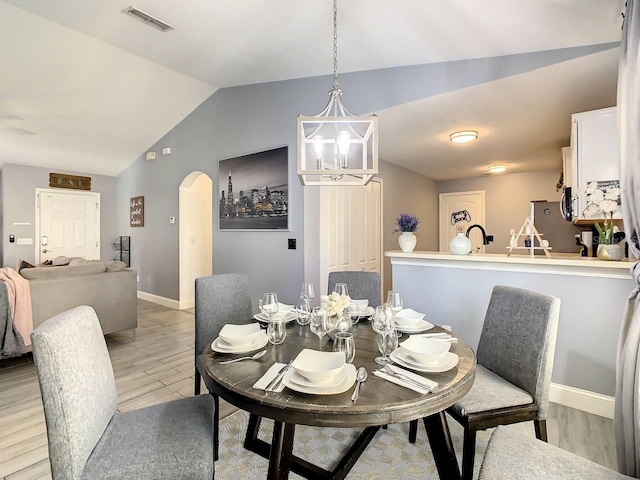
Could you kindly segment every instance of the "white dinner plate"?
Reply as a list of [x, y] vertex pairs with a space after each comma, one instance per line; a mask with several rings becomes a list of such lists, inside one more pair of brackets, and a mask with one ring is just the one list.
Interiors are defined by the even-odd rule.
[[239, 346], [230, 345], [219, 337], [213, 340], [211, 346], [213, 351], [220, 353], [247, 353], [264, 347], [268, 342], [268, 338], [266, 332], [262, 331], [252, 343]]
[[395, 350], [391, 353], [390, 358], [399, 365], [400, 365], [413, 370], [425, 373], [439, 373], [447, 371], [457, 366], [459, 359], [458, 355], [450, 352], [448, 352], [444, 355], [445, 359], [443, 362], [434, 366], [430, 365], [423, 365], [415, 363], [412, 359], [407, 360], [403, 355], [399, 348]]
[[406, 326], [401, 326], [396, 323], [396, 329], [401, 332], [410, 334], [414, 333], [418, 333], [434, 328], [434, 324], [427, 321], [422, 321], [417, 324], [410, 327]]
[[352, 364], [345, 364], [345, 375], [343, 380], [339, 384], [331, 386], [313, 386], [301, 385], [291, 381], [291, 377], [296, 373], [291, 368], [284, 377], [283, 382], [286, 387], [297, 392], [315, 395], [330, 395], [343, 393], [351, 388], [355, 382], [356, 378], [356, 367]]
[[295, 366], [291, 369], [295, 372], [291, 375], [290, 380], [291, 382], [301, 386], [312, 387], [327, 387], [336, 386], [344, 380], [347, 371], [346, 367], [346, 363], [344, 367], [337, 375], [326, 382], [320, 383], [311, 381], [306, 378], [295, 370]]
[[375, 309], [370, 306], [368, 306], [360, 310], [359, 315], [361, 319], [370, 317], [375, 313]]
[[[287, 311], [282, 314], [278, 314], [275, 318], [282, 317], [286, 323], [293, 321], [298, 317], [298, 313], [292, 309], [291, 311]], [[252, 317], [260, 322], [267, 323], [269, 318], [263, 313], [258, 313]]]

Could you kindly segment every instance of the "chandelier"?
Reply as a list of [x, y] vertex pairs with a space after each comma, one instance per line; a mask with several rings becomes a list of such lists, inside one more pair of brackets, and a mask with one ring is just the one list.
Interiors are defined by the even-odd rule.
[[377, 115], [357, 116], [350, 112], [342, 103], [342, 92], [339, 87], [337, 68], [337, 0], [333, 0], [333, 75], [332, 88], [329, 92], [329, 102], [321, 112], [314, 116], [298, 116], [297, 123], [298, 165], [298, 174], [302, 185], [365, 185], [378, 173], [377, 130]]

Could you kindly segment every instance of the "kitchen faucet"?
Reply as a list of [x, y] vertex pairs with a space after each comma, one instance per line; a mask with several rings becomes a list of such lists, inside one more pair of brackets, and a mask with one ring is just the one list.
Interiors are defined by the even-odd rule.
[[489, 245], [489, 243], [493, 241], [493, 235], [491, 235], [487, 236], [485, 231], [483, 227], [482, 226], [478, 224], [474, 224], [469, 227], [466, 231], [466, 232], [465, 236], [469, 238], [470, 231], [474, 228], [479, 228], [482, 234], [483, 240], [483, 245]]

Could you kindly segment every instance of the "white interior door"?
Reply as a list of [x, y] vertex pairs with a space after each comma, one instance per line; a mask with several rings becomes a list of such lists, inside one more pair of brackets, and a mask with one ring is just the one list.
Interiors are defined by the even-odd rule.
[[[459, 233], [465, 233], [471, 225], [478, 224], [485, 228], [485, 198], [484, 191], [471, 191], [467, 192], [444, 193], [439, 195], [439, 251], [444, 252], [449, 252], [449, 241]], [[472, 251], [478, 253], [484, 253], [484, 248], [482, 235], [479, 229], [473, 229], [470, 233], [470, 239], [472, 243]]]
[[381, 257], [382, 236], [381, 221], [382, 190], [380, 182], [374, 181], [365, 186], [322, 186], [320, 196], [320, 255], [321, 259], [320, 276], [320, 292], [325, 293], [329, 273], [335, 271], [357, 270], [366, 271], [375, 271], [381, 274], [382, 264]]
[[36, 189], [36, 198], [37, 240], [36, 259], [38, 263], [54, 258], [61, 255], [69, 257], [83, 257], [87, 259], [100, 259], [100, 194], [95, 192], [61, 192], [54, 190]]

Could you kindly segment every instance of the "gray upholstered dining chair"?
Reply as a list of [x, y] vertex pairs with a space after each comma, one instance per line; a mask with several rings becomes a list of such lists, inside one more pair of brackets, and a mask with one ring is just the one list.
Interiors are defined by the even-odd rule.
[[[477, 365], [475, 381], [470, 392], [446, 411], [464, 427], [462, 474], [463, 479], [472, 479], [475, 454], [476, 432], [501, 425], [533, 420], [537, 438], [547, 442], [546, 422], [549, 400], [549, 393], [560, 307], [560, 299], [528, 290], [504, 286], [494, 286], [485, 318], [477, 352]], [[410, 441], [414, 442], [417, 424], [414, 420], [410, 429]]]
[[248, 276], [244, 274], [219, 274], [211, 276], [198, 278], [195, 281], [195, 370], [194, 395], [199, 395], [201, 390], [201, 378], [203, 378], [214, 402], [215, 411], [213, 428], [214, 442], [214, 459], [218, 460], [219, 432], [219, 398], [208, 384], [208, 376], [202, 375], [204, 371], [204, 352], [208, 344], [216, 337], [223, 326], [227, 323], [243, 324], [252, 321], [252, 308]]
[[252, 321], [252, 305], [248, 278], [246, 274], [231, 273], [233, 274], [219, 274], [195, 279], [195, 378], [194, 395], [200, 394], [200, 382], [204, 367], [203, 354], [207, 346], [218, 334], [221, 328], [227, 323], [245, 324]]
[[533, 438], [524, 436], [521, 432], [515, 431], [505, 427], [498, 427], [492, 435], [488, 444], [480, 471], [479, 480], [510, 480], [514, 479], [573, 480], [619, 480], [636, 478], [621, 474], [574, 454]]
[[349, 296], [354, 299], [368, 299], [370, 307], [374, 307], [381, 305], [381, 289], [380, 276], [378, 272], [358, 271], [344, 271], [340, 272], [330, 272], [328, 278], [328, 285], [327, 292], [330, 293], [334, 291], [336, 283], [346, 283], [349, 292]]
[[213, 417], [212, 399], [208, 396], [191, 397], [118, 414], [116, 387], [108, 350], [97, 316], [91, 307], [81, 306], [60, 314], [46, 321], [32, 333], [33, 355], [41, 391], [47, 429], [49, 454], [53, 480], [100, 479], [212, 479], [214, 474], [212, 421]]

